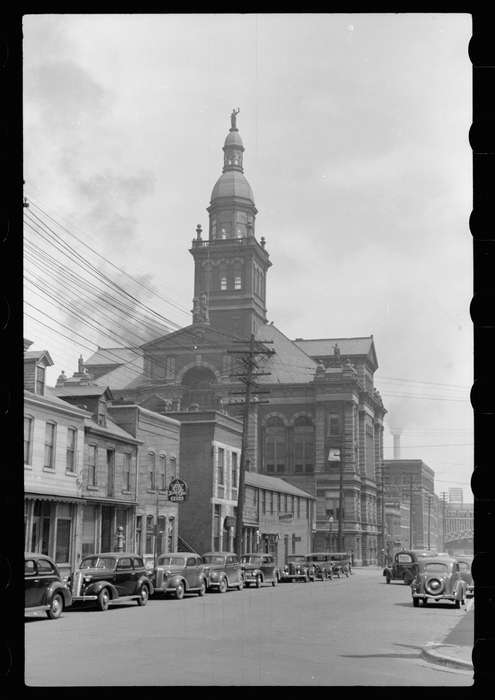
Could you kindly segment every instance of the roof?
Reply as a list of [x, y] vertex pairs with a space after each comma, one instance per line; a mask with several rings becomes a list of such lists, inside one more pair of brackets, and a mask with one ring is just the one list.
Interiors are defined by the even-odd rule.
[[254, 196], [250, 185], [245, 176], [240, 171], [234, 170], [229, 170], [221, 174], [212, 191], [211, 198], [211, 202], [219, 198], [228, 197], [234, 197], [243, 198], [249, 200], [254, 204]]
[[52, 366], [54, 363], [49, 353], [43, 349], [39, 351], [24, 351], [24, 361], [29, 360], [35, 360], [46, 359], [47, 365]]
[[100, 425], [92, 419], [85, 419], [85, 427], [89, 428], [100, 433], [113, 437], [119, 437], [124, 440], [136, 444], [142, 444], [143, 441], [135, 438], [129, 433], [122, 429], [107, 416], [106, 421], [106, 426]]
[[134, 356], [132, 360], [112, 369], [93, 380], [96, 384], [109, 387], [113, 390], [120, 390], [130, 388], [137, 384], [141, 384], [143, 380], [143, 374], [144, 362], [143, 358]]
[[100, 348], [84, 362], [84, 367], [89, 367], [93, 365], [120, 365], [137, 359], [137, 355], [140, 354], [140, 350], [126, 347], [104, 348]]
[[369, 356], [377, 368], [378, 366], [374, 344], [373, 335], [364, 337], [338, 338], [314, 339], [309, 339], [297, 338], [294, 342], [298, 347], [311, 357], [325, 357], [334, 356], [334, 345], [337, 344], [342, 356]]
[[66, 396], [69, 397], [81, 396], [83, 397], [100, 396], [107, 391], [111, 393], [111, 392], [107, 385], [98, 385], [93, 383], [91, 384], [71, 384], [67, 386], [62, 385], [54, 388], [54, 394], [60, 397]]
[[51, 406], [69, 411], [82, 417], [90, 416], [89, 412], [59, 398], [53, 394], [53, 390], [51, 387], [45, 386], [45, 394], [41, 395], [24, 389], [24, 395], [26, 399], [41, 400]]
[[264, 324], [256, 330], [256, 340], [262, 341], [269, 340], [274, 341], [266, 346], [274, 350], [275, 354], [264, 359], [260, 359], [258, 363], [261, 370], [270, 371], [270, 376], [260, 376], [257, 382], [266, 384], [277, 383], [307, 383], [312, 381], [318, 364], [304, 352], [292, 341], [286, 336], [273, 324]]
[[243, 147], [243, 143], [240, 135], [238, 129], [231, 129], [225, 138], [224, 147], [232, 146]]
[[281, 478], [273, 477], [263, 474], [252, 472], [245, 472], [245, 483], [256, 487], [279, 492], [285, 493], [313, 499], [316, 498], [311, 494], [290, 484]]

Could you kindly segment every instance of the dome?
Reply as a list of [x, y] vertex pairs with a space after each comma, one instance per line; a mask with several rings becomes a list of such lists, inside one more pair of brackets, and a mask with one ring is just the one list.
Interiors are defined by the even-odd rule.
[[224, 145], [224, 148], [233, 146], [238, 147], [244, 149], [243, 145], [242, 140], [238, 131], [236, 130], [232, 130], [227, 134]]
[[231, 170], [223, 173], [217, 181], [212, 191], [211, 198], [211, 202], [219, 198], [230, 197], [244, 198], [250, 200], [254, 206], [254, 196], [251, 187], [243, 174], [236, 170]]

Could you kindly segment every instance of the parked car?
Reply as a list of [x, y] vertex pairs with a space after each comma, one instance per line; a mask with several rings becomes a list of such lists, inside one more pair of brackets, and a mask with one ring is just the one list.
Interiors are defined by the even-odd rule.
[[402, 580], [406, 585], [410, 585], [416, 573], [418, 560], [430, 556], [436, 556], [436, 552], [425, 550], [402, 550], [395, 553], [392, 566], [386, 566], [383, 570], [383, 574], [386, 578], [386, 583], [389, 584], [391, 580]]
[[104, 611], [112, 604], [136, 600], [139, 606], [144, 606], [153, 592], [152, 582], [146, 571], [143, 559], [139, 554], [124, 552], [111, 552], [88, 555], [82, 559], [78, 568], [69, 576], [69, 584], [71, 588], [73, 604], [95, 603], [99, 610]]
[[178, 599], [182, 599], [185, 593], [196, 593], [200, 596], [205, 595], [207, 588], [207, 581], [206, 568], [200, 556], [189, 552], [176, 552], [168, 554], [164, 554], [159, 557], [154, 571], [152, 580], [155, 594], [159, 593], [165, 595], [172, 594]]
[[470, 598], [474, 596], [474, 583], [471, 570], [472, 562], [473, 557], [466, 555], [460, 555], [456, 557], [458, 563], [461, 577], [466, 583], [466, 598]]
[[153, 555], [143, 555], [143, 560], [146, 571], [150, 579], [152, 578], [154, 571], [155, 563], [155, 559]]
[[56, 565], [51, 558], [43, 554], [27, 552], [25, 556], [25, 614], [29, 613], [46, 612], [49, 619], [56, 619], [60, 617], [64, 609], [70, 606], [72, 602], [71, 592], [67, 585], [62, 579]]
[[248, 553], [241, 556], [241, 561], [243, 573], [244, 585], [249, 586], [253, 585], [259, 588], [264, 583], [271, 583], [272, 586], [277, 586], [279, 579], [279, 572], [273, 555], [262, 553]]
[[226, 592], [229, 588], [236, 588], [241, 591], [244, 586], [241, 563], [238, 556], [232, 552], [207, 552], [201, 557], [205, 566], [205, 572], [207, 580], [207, 590], [211, 590], [215, 589], [222, 593]]
[[307, 555], [303, 554], [293, 554], [287, 556], [287, 560], [286, 563], [281, 571], [280, 578], [281, 581], [294, 581], [301, 580], [306, 582], [315, 580], [315, 568], [313, 564], [307, 561]]
[[413, 602], [414, 607], [418, 607], [421, 600], [424, 606], [430, 598], [436, 601], [443, 600], [452, 600], [457, 608], [464, 603], [467, 587], [466, 583], [461, 577], [459, 564], [456, 559], [437, 556], [420, 559], [417, 563], [417, 571], [411, 586]]
[[315, 579], [324, 580], [331, 580], [333, 576], [332, 553], [326, 552], [318, 552], [316, 553], [310, 553], [306, 555], [306, 561], [308, 566], [314, 566], [315, 575]]

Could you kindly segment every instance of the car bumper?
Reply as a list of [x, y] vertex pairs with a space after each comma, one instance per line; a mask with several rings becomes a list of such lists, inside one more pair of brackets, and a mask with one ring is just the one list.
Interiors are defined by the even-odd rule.
[[453, 601], [457, 600], [456, 595], [452, 594], [433, 595], [426, 593], [413, 593], [411, 597], [422, 599], [427, 598], [430, 600], [440, 601], [441, 600], [449, 600]]
[[98, 597], [97, 595], [82, 595], [78, 596], [72, 596], [72, 603], [82, 602], [91, 601], [95, 601], [99, 598]]

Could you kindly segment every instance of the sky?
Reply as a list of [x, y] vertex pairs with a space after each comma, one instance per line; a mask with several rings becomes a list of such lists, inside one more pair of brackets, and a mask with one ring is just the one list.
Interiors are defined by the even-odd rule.
[[[463, 486], [465, 501], [472, 502], [473, 420], [468, 394], [472, 381], [472, 327], [468, 309], [472, 293], [472, 254], [468, 220], [472, 205], [471, 153], [467, 137], [471, 121], [471, 64], [467, 54], [472, 24], [469, 14], [238, 14], [26, 15], [23, 22], [24, 168], [26, 207], [25, 252], [25, 336], [33, 341], [32, 349], [47, 349], [54, 361], [47, 378], [53, 384], [62, 369], [69, 375], [77, 369], [77, 357], [88, 358], [97, 346], [137, 345], [164, 331], [191, 323], [194, 265], [189, 250], [198, 223], [207, 231], [207, 205], [223, 164], [222, 148], [234, 106], [240, 108], [237, 123], [245, 147], [244, 172], [253, 189], [257, 208], [256, 237], [264, 236], [272, 263], [267, 280], [267, 315], [289, 338], [329, 338], [373, 335], [379, 364], [374, 380], [386, 407], [384, 457], [392, 458], [392, 431], [401, 432], [401, 458], [422, 459], [435, 471], [435, 492]], [[146, 305], [155, 322], [144, 327], [128, 311], [89, 326], [84, 319], [100, 312], [84, 293], [71, 292], [58, 270], [76, 268], [59, 250], [67, 244], [134, 297], [136, 310]], [[38, 216], [47, 216], [59, 238], [58, 251], [40, 232]], [[40, 248], [63, 267], [35, 257]], [[105, 295], [109, 287], [96, 285], [98, 294]]]

